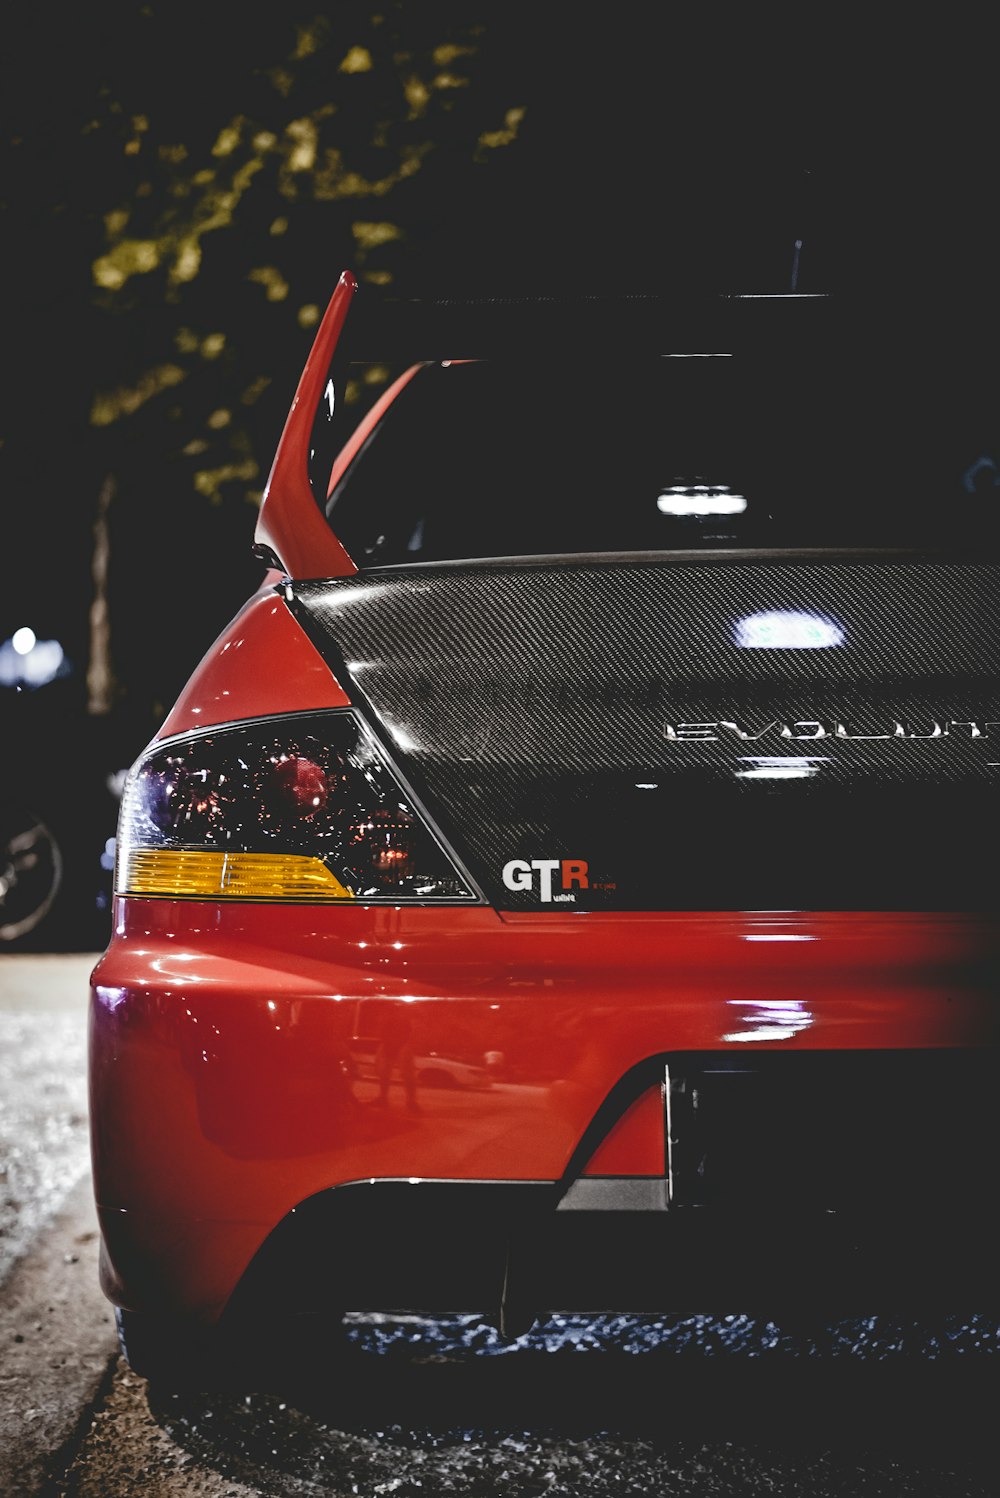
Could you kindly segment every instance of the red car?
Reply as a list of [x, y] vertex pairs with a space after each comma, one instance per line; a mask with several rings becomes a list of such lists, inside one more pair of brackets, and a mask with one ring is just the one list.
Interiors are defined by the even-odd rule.
[[991, 1183], [996, 1164], [997, 939], [993, 822], [1000, 751], [998, 577], [992, 558], [1000, 451], [978, 369], [869, 347], [850, 363], [843, 318], [807, 298], [723, 299], [665, 320], [652, 304], [539, 310], [539, 347], [513, 350], [520, 309], [491, 309], [499, 335], [436, 334], [430, 351], [463, 356], [408, 364], [321, 473], [312, 472], [339, 420], [354, 280], [341, 276], [279, 443], [256, 534], [268, 577], [207, 655], [128, 780], [120, 819], [113, 937], [93, 976], [90, 1047], [94, 1170], [102, 1236], [102, 1277], [130, 1360], [141, 1373], [175, 1369], [222, 1328], [374, 1306], [478, 1310], [512, 1336], [544, 1309], [689, 1309], [816, 1304], [853, 1309], [982, 1298], [995, 1284]]

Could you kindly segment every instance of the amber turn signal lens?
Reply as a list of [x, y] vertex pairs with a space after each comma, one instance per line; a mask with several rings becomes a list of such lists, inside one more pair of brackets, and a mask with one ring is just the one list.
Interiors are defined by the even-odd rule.
[[129, 851], [118, 882], [119, 893], [162, 898], [211, 898], [216, 899], [341, 901], [354, 899], [353, 892], [342, 884], [319, 859], [307, 856], [274, 853], [230, 852], [133, 848]]

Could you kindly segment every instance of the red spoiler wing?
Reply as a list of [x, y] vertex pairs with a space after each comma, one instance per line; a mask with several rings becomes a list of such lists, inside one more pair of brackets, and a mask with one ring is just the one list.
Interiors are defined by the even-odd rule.
[[331, 360], [358, 285], [353, 275], [346, 270], [340, 277], [316, 335], [281, 436], [264, 493], [255, 533], [255, 545], [273, 556], [293, 578], [346, 576], [357, 572], [355, 563], [330, 529], [310, 486], [308, 467], [313, 422], [322, 396]]

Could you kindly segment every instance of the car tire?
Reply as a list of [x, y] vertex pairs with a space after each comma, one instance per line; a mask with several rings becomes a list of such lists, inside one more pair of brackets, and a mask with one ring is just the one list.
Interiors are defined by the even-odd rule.
[[63, 862], [60, 847], [47, 826], [32, 811], [19, 807], [4, 807], [0, 812], [0, 945], [14, 943], [27, 936], [44, 920], [53, 905], [62, 880]]

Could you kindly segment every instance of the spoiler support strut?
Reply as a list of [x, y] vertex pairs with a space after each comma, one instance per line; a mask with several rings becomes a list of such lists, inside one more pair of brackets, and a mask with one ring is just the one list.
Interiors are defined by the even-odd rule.
[[313, 423], [327, 380], [329, 367], [358, 285], [353, 275], [345, 270], [341, 275], [319, 327], [282, 432], [264, 494], [255, 533], [255, 549], [265, 556], [269, 553], [292, 578], [352, 576], [357, 570], [356, 564], [328, 526], [309, 481], [309, 454]]

